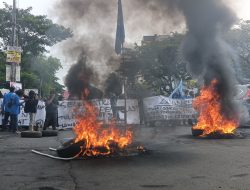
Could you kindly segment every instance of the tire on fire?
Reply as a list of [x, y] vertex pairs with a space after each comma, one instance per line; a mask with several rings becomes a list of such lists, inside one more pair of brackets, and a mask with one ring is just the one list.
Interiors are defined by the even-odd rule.
[[24, 138], [41, 138], [42, 137], [42, 133], [39, 131], [22, 131], [21, 133], [21, 137]]
[[195, 129], [191, 128], [192, 132], [192, 135], [195, 137], [201, 136], [203, 134], [203, 130], [201, 129]]
[[81, 141], [76, 143], [75, 144], [73, 140], [71, 140], [65, 143], [60, 147], [57, 149], [57, 153], [59, 157], [65, 158], [69, 158], [73, 157], [77, 155], [82, 151], [82, 147], [86, 146], [85, 145], [85, 141]]
[[56, 130], [43, 130], [42, 132], [42, 136], [45, 137], [50, 137], [57, 136], [58, 135], [58, 131]]

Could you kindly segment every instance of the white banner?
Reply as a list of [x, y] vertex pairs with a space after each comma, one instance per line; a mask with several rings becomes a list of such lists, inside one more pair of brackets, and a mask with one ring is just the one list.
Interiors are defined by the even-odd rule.
[[[35, 121], [36, 125], [43, 126], [43, 125], [45, 121], [46, 114], [45, 107], [45, 102], [43, 101], [39, 101], [38, 103], [36, 116]], [[21, 109], [21, 113], [18, 116], [18, 124], [21, 126], [28, 126], [29, 124], [29, 114], [24, 112], [24, 105]]]
[[195, 110], [193, 109], [192, 104], [193, 99], [172, 99], [167, 97], [161, 96], [157, 96], [153, 97], [145, 98], [143, 101], [144, 113], [144, 117], [146, 121], [165, 120], [170, 120], [189, 119], [196, 118], [197, 114]]
[[[197, 117], [197, 113], [195, 111], [192, 106], [192, 99], [172, 99], [167, 97], [161, 96], [156, 96], [143, 99], [144, 115], [145, 121], [168, 120], [175, 120], [192, 119]], [[60, 128], [71, 128], [75, 126], [75, 114], [79, 111], [83, 110], [82, 101], [60, 101], [58, 108], [58, 123]], [[93, 104], [95, 105], [99, 112], [98, 120], [108, 121], [113, 117], [113, 113], [111, 108], [110, 99], [102, 99], [100, 100], [92, 100]], [[138, 101], [133, 99], [127, 99], [127, 124], [140, 124], [140, 119], [139, 112]], [[45, 111], [45, 102], [39, 101], [37, 114], [36, 115], [36, 123], [42, 125], [44, 124], [46, 112]], [[116, 119], [118, 123], [124, 123], [124, 101], [125, 100], [121, 99], [117, 101], [115, 108], [117, 113]], [[19, 125], [29, 125], [29, 118], [28, 114], [24, 113], [23, 108], [19, 117]], [[2, 119], [0, 114], [0, 124], [2, 123]]]
[[37, 95], [38, 93], [38, 89], [25, 89], [24, 92], [24, 94], [28, 96], [30, 91], [34, 91]]
[[[43, 126], [45, 119], [46, 114], [45, 107], [45, 103], [46, 102], [40, 101], [39, 100], [37, 108], [37, 112], [35, 120], [36, 121], [36, 125]], [[24, 104], [21, 108], [21, 111], [19, 115], [18, 116], [18, 125], [21, 126], [29, 126], [29, 114], [24, 112]], [[2, 125], [2, 115], [0, 115], [0, 125]], [[0, 101], [1, 105], [2, 103], [2, 98]]]
[[[138, 101], [135, 99], [127, 99], [126, 103], [127, 117], [127, 124], [140, 124], [140, 120], [139, 111]], [[118, 113], [118, 120], [123, 121], [124, 123], [125, 118], [125, 114], [124, 110], [125, 106], [125, 102], [124, 99], [120, 99], [117, 101]], [[119, 109], [120, 108], [122, 109]]]
[[[72, 128], [75, 124], [75, 113], [80, 110], [82, 110], [82, 101], [61, 101], [59, 102], [58, 111], [58, 121], [59, 127], [66, 128]], [[106, 121], [110, 120], [113, 116], [113, 113], [111, 107], [110, 100], [108, 99], [94, 99], [96, 100], [92, 100], [92, 102], [95, 106], [98, 109], [99, 113], [98, 119], [101, 120]], [[138, 104], [137, 100], [127, 100], [127, 123], [130, 124], [138, 124], [140, 123], [139, 118], [139, 111]], [[118, 114], [117, 121], [118, 122], [124, 122], [124, 100], [118, 100], [116, 106]]]
[[10, 86], [11, 86], [15, 88], [15, 91], [22, 89], [22, 84], [20, 83], [14, 82], [10, 82]]

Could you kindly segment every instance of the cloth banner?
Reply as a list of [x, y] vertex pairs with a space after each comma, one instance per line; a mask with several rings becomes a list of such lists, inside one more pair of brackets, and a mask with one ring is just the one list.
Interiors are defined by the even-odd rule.
[[187, 119], [194, 119], [198, 116], [196, 112], [192, 106], [192, 103], [193, 99], [174, 99], [163, 96], [156, 96], [154, 97], [145, 98], [143, 101], [144, 113], [144, 117], [146, 121], [167, 120], [177, 120], [182, 119], [180, 120]]
[[[76, 113], [80, 111], [80, 112], [83, 111], [82, 101], [61, 101], [59, 102], [58, 111], [58, 123], [60, 128], [71, 128], [75, 126], [76, 122], [74, 118], [76, 117]], [[96, 100], [92, 100], [92, 102], [99, 112], [99, 114], [98, 119], [103, 121], [106, 122], [111, 119], [113, 118], [113, 113], [111, 108], [111, 104], [109, 99], [94, 99]], [[127, 100], [127, 123], [130, 124], [138, 124], [140, 123], [139, 118], [139, 111], [138, 104], [137, 100], [133, 100], [129, 99], [131, 100]], [[122, 121], [124, 121], [124, 100], [118, 100], [116, 105], [117, 111], [117, 116], [118, 114], [117, 121], [118, 123]]]
[[[39, 101], [38, 104], [37, 108], [37, 112], [35, 120], [36, 125], [43, 126], [45, 119], [46, 114], [45, 107], [45, 102], [43, 101]], [[26, 104], [23, 104], [22, 108], [21, 106], [21, 111], [19, 115], [18, 116], [18, 125], [21, 126], [29, 126], [29, 114], [24, 112], [24, 105]], [[2, 125], [2, 118], [3, 120], [1, 113], [0, 115], [0, 125]], [[2, 99], [0, 99], [0, 104], [2, 104]]]

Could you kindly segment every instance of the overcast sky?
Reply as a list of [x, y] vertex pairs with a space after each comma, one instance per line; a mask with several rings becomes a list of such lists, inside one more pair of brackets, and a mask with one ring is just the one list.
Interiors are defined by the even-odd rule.
[[[25, 8], [30, 6], [33, 7], [33, 11], [31, 11], [35, 14], [49, 14], [53, 9], [53, 4], [58, 0], [17, 0], [17, 3], [20, 8]], [[249, 12], [250, 6], [250, 0], [234, 0], [233, 5], [232, 5], [234, 10], [235, 10], [240, 18], [246, 19], [250, 19], [250, 10]], [[1, 4], [1, 8], [3, 3], [3, 2], [7, 2], [8, 4], [12, 4], [13, 1], [11, 0], [0, 0]]]
[[[20, 9], [21, 8], [33, 7], [32, 13], [36, 15], [48, 15], [49, 18], [53, 20], [53, 12], [54, 6], [53, 8], [54, 3], [58, 0], [17, 0], [17, 5]], [[250, 0], [224, 0], [226, 1], [230, 1], [234, 2], [231, 5], [232, 9], [237, 13], [238, 17], [246, 20], [250, 19]], [[64, 69], [62, 70], [58, 73], [58, 77], [60, 78], [60, 82], [63, 83], [63, 78], [66, 74], [69, 67], [69, 66], [70, 65], [65, 62], [65, 58], [57, 52], [59, 51], [57, 47], [52, 47], [51, 50], [51, 54], [54, 56], [59, 58], [64, 66]], [[0, 0], [0, 7], [3, 7], [3, 2], [7, 2], [8, 4], [12, 4], [13, 0]], [[137, 38], [140, 40], [141, 36]]]

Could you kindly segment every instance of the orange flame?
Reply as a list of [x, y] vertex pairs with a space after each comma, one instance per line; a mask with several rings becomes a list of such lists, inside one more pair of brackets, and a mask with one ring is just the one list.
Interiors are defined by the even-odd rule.
[[97, 110], [91, 102], [84, 100], [84, 111], [83, 115], [77, 116], [77, 123], [75, 127], [74, 126], [74, 131], [76, 135], [75, 142], [76, 143], [80, 141], [85, 141], [85, 145], [84, 149], [83, 156], [90, 156], [107, 155], [111, 154], [114, 150], [114, 145], [121, 150], [122, 150], [127, 146], [132, 143], [132, 130], [124, 130], [123, 132], [116, 127], [115, 121], [111, 121], [108, 126], [104, 126], [102, 122], [97, 119], [98, 114]]
[[221, 105], [220, 100], [221, 98], [219, 94], [217, 93], [215, 88], [217, 84], [217, 80], [213, 80], [209, 86], [205, 87], [203, 87], [200, 94], [193, 102], [193, 106], [199, 113], [198, 122], [194, 127], [193, 125], [193, 129], [199, 129], [203, 130], [203, 132], [202, 136], [205, 136], [210, 134], [214, 132], [217, 132], [221, 134], [233, 134], [238, 125], [238, 123], [237, 119], [229, 119], [224, 116], [221, 112]]

